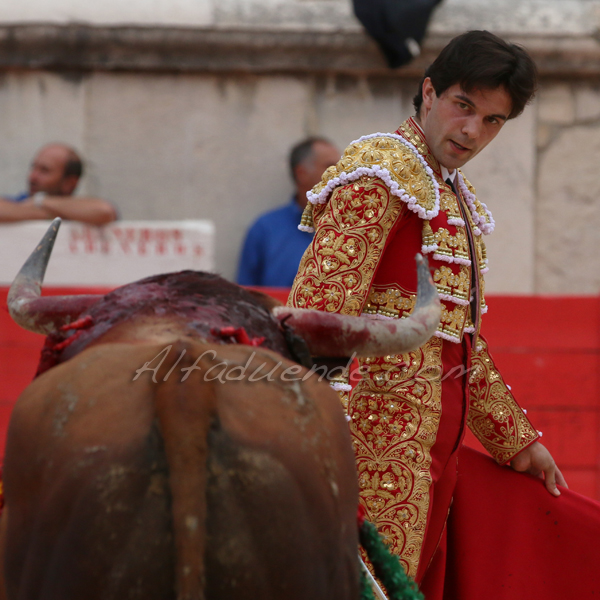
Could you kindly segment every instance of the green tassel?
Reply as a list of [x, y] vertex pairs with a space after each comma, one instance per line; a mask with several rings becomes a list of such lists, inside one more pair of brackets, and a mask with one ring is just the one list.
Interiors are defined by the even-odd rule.
[[363, 569], [361, 567], [360, 574], [360, 600], [375, 600], [372, 588]]
[[391, 553], [378, 532], [375, 525], [365, 520], [359, 531], [360, 542], [373, 566], [376, 576], [381, 582], [387, 591], [389, 600], [424, 600], [424, 597], [413, 580], [407, 576], [400, 562], [399, 558]]

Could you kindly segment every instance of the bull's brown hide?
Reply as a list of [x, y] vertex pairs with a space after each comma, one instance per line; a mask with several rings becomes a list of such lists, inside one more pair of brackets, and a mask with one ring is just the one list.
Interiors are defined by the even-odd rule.
[[[9, 428], [5, 467], [6, 511], [1, 521], [7, 595], [9, 599], [81, 599], [138, 598], [146, 600], [175, 598], [313, 600], [354, 599], [358, 597], [357, 539], [355, 515], [358, 498], [354, 459], [346, 423], [336, 394], [314, 376], [305, 381], [283, 381], [282, 371], [295, 364], [270, 351], [235, 345], [208, 345], [191, 341], [175, 342], [157, 374], [147, 370], [135, 381], [136, 370], [159, 354], [167, 344], [107, 344], [91, 347], [36, 379], [17, 401]], [[218, 355], [207, 354], [184, 382], [185, 368], [212, 347]], [[255, 379], [272, 371], [269, 381], [247, 381], [252, 372]], [[301, 377], [307, 371], [299, 366], [287, 378]], [[163, 382], [185, 348], [188, 352]], [[245, 375], [234, 381], [246, 364]]]

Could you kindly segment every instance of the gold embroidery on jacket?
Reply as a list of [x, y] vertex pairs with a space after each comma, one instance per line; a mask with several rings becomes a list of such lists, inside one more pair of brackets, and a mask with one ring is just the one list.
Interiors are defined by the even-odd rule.
[[482, 348], [472, 353], [472, 369], [469, 379], [470, 403], [467, 422], [470, 428], [486, 449], [498, 463], [503, 464], [511, 460], [516, 454], [536, 440], [539, 436], [508, 389], [493, 362], [484, 339], [479, 337], [478, 345]]
[[413, 144], [431, 167], [433, 171], [440, 172], [441, 169], [439, 163], [432, 153], [429, 147], [421, 138], [418, 132], [412, 129], [411, 123], [411, 119], [407, 119], [399, 128], [405, 138]]
[[367, 302], [362, 311], [366, 314], [378, 314], [386, 317], [399, 318], [408, 316], [412, 311], [416, 303], [416, 295], [409, 293], [405, 290], [394, 288], [380, 290], [374, 285], [369, 294]]
[[360, 167], [371, 168], [377, 166], [387, 169], [392, 179], [410, 196], [414, 196], [417, 205], [425, 210], [430, 211], [434, 209], [436, 200], [435, 190], [432, 179], [414, 151], [395, 138], [389, 137], [384, 135], [355, 142], [346, 148], [343, 155], [336, 165], [328, 168], [324, 173], [320, 182], [311, 190], [315, 194], [319, 194], [331, 180], [343, 173], [350, 174]]
[[375, 523], [393, 552], [399, 556], [408, 574], [415, 577], [422, 548], [430, 500], [431, 472], [431, 448], [435, 442], [441, 414], [441, 360], [442, 340], [434, 337], [419, 349], [406, 354], [361, 360], [361, 370], [365, 375], [351, 395], [348, 408], [350, 427], [357, 463], [360, 491], [360, 501], [366, 509], [369, 519]]
[[449, 219], [451, 218], [455, 219], [460, 218], [462, 219], [460, 211], [456, 197], [454, 193], [442, 192], [440, 195], [440, 206], [442, 211], [444, 211]]
[[459, 272], [455, 273], [451, 267], [447, 266], [442, 266], [434, 271], [433, 280], [440, 294], [446, 294], [467, 302], [469, 299], [471, 282], [470, 281], [470, 268], [460, 264]]
[[487, 252], [484, 241], [483, 242], [482, 236], [475, 236], [475, 242], [477, 257], [477, 263], [481, 272], [487, 267], [487, 263], [485, 262], [487, 258]]
[[468, 241], [463, 227], [457, 227], [456, 235], [452, 236], [447, 229], [441, 227], [434, 233], [434, 239], [438, 246], [436, 254], [468, 260], [470, 261]]
[[468, 312], [468, 306], [458, 305], [452, 305], [453, 309], [449, 309], [447, 305], [442, 302], [442, 313], [438, 330], [442, 333], [452, 336], [458, 340], [462, 339], [462, 332]]
[[288, 301], [291, 305], [303, 308], [311, 308], [353, 315], [359, 315], [366, 299], [371, 281], [380, 258], [389, 232], [405, 206], [401, 199], [392, 195], [382, 181], [376, 178], [363, 177], [354, 183], [335, 189], [328, 203], [313, 215], [318, 226], [313, 242], [304, 255]]

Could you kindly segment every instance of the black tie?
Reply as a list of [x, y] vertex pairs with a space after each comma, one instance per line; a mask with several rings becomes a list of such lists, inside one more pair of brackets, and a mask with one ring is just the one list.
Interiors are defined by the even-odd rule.
[[471, 271], [471, 289], [475, 290], [474, 301], [470, 303], [472, 321], [477, 326], [479, 315], [479, 299], [477, 279], [477, 268], [475, 265], [475, 259], [476, 255], [470, 227], [468, 225], [467, 217], [465, 213], [465, 209], [461, 201], [461, 198], [455, 185], [456, 177], [453, 182], [449, 176], [445, 181], [452, 189], [457, 198], [460, 212], [465, 223], [469, 248], [469, 253], [474, 265]]
[[453, 181], [449, 176], [445, 181], [452, 189], [455, 195], [459, 198], [459, 195], [456, 187], [455, 186], [455, 181]]

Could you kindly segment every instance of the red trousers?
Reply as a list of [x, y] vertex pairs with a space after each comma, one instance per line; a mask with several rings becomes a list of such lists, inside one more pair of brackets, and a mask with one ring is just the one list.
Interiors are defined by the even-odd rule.
[[[556, 600], [600, 598], [600, 504], [561, 487], [561, 496], [556, 498], [549, 493], [540, 479], [516, 472], [507, 466], [499, 466], [492, 458], [461, 445], [464, 432], [466, 399], [461, 403], [460, 385], [465, 385], [465, 377], [446, 377], [442, 390], [442, 417], [436, 443], [432, 450], [433, 485], [428, 528], [417, 579], [427, 600]], [[443, 356], [445, 375], [459, 357], [461, 350], [468, 353], [468, 347], [445, 343]]]

